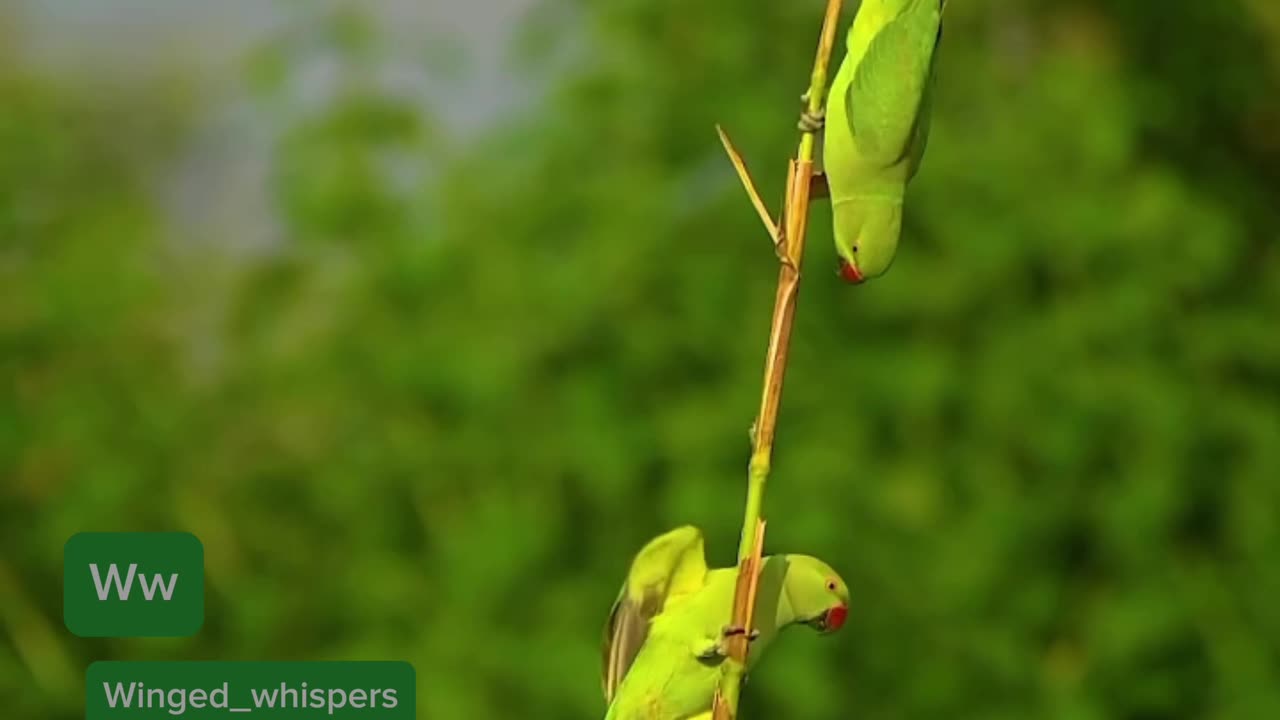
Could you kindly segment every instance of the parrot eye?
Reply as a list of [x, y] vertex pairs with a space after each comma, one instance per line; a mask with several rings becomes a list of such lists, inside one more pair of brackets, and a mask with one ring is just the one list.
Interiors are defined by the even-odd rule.
[[827, 581], [826, 587], [829, 591], [834, 592], [837, 590], [837, 582], [833, 579]]

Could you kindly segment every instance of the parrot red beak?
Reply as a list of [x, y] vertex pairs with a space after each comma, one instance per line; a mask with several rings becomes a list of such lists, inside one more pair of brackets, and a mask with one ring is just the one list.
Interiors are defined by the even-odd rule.
[[851, 263], [841, 257], [839, 271], [842, 278], [847, 282], [853, 284], [858, 284], [863, 282], [864, 278], [860, 271]]
[[848, 610], [846, 606], [842, 605], [838, 605], [829, 609], [826, 614], [824, 620], [825, 632], [834, 632], [840, 629], [847, 619]]

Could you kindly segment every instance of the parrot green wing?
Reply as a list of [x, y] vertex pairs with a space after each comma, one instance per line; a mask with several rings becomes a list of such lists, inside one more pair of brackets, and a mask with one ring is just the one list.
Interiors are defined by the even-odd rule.
[[602, 682], [606, 702], [612, 702], [613, 697], [648, 635], [651, 621], [662, 612], [671, 600], [697, 591], [703, 587], [707, 573], [703, 536], [700, 530], [692, 526], [682, 526], [654, 539], [636, 555], [620, 593], [612, 608], [605, 627], [602, 654]]
[[865, 158], [888, 167], [902, 160], [911, 150], [932, 75], [934, 53], [941, 33], [941, 10], [936, 0], [915, 0], [876, 34], [859, 62], [844, 99], [845, 107], [859, 153]]
[[926, 89], [921, 104], [916, 132], [912, 142], [908, 162], [908, 179], [913, 178], [918, 170], [926, 150], [931, 127], [933, 90], [931, 84]]

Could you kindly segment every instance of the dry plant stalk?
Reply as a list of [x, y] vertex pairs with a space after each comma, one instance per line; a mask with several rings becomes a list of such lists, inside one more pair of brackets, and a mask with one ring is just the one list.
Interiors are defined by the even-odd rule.
[[[802, 132], [797, 156], [789, 162], [781, 228], [773, 223], [742, 161], [722, 130], [721, 138], [753, 204], [776, 244], [781, 262], [765, 367], [765, 378], [760, 410], [753, 428], [753, 450], [749, 467], [749, 480], [745, 514], [738, 555], [739, 577], [735, 592], [732, 626], [748, 631], [730, 639], [727, 658], [713, 705], [712, 720], [732, 720], [736, 719], [742, 678], [745, 672], [763, 546], [764, 524], [761, 514], [763, 495], [768, 477], [796, 304], [807, 222], [816, 140], [813, 132]], [[809, 113], [818, 113], [824, 105], [829, 61], [835, 41], [842, 0], [828, 0], [818, 48], [807, 96]]]

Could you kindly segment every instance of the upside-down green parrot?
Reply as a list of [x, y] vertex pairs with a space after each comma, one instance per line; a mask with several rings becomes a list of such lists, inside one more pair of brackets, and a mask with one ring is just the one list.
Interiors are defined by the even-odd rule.
[[[746, 632], [730, 626], [738, 568], [707, 569], [702, 532], [693, 526], [682, 526], [654, 539], [637, 554], [606, 625], [603, 650], [603, 688], [608, 708], [606, 720], [706, 720], [710, 713], [726, 650], [725, 638]], [[838, 631], [847, 617], [849, 598], [847, 586], [831, 567], [816, 558], [802, 555], [777, 555], [765, 557], [759, 579], [748, 663], [748, 671], [781, 628], [804, 623], [823, 633]]]
[[901, 230], [903, 200], [906, 186], [917, 172], [926, 147], [929, 130], [935, 51], [941, 38], [942, 15], [946, 0], [863, 0], [847, 36], [847, 52], [831, 84], [825, 113], [816, 117], [804, 112], [800, 128], [813, 131], [824, 126], [823, 169], [833, 214], [834, 236], [842, 277], [848, 282], [859, 283], [886, 273], [896, 254]]

